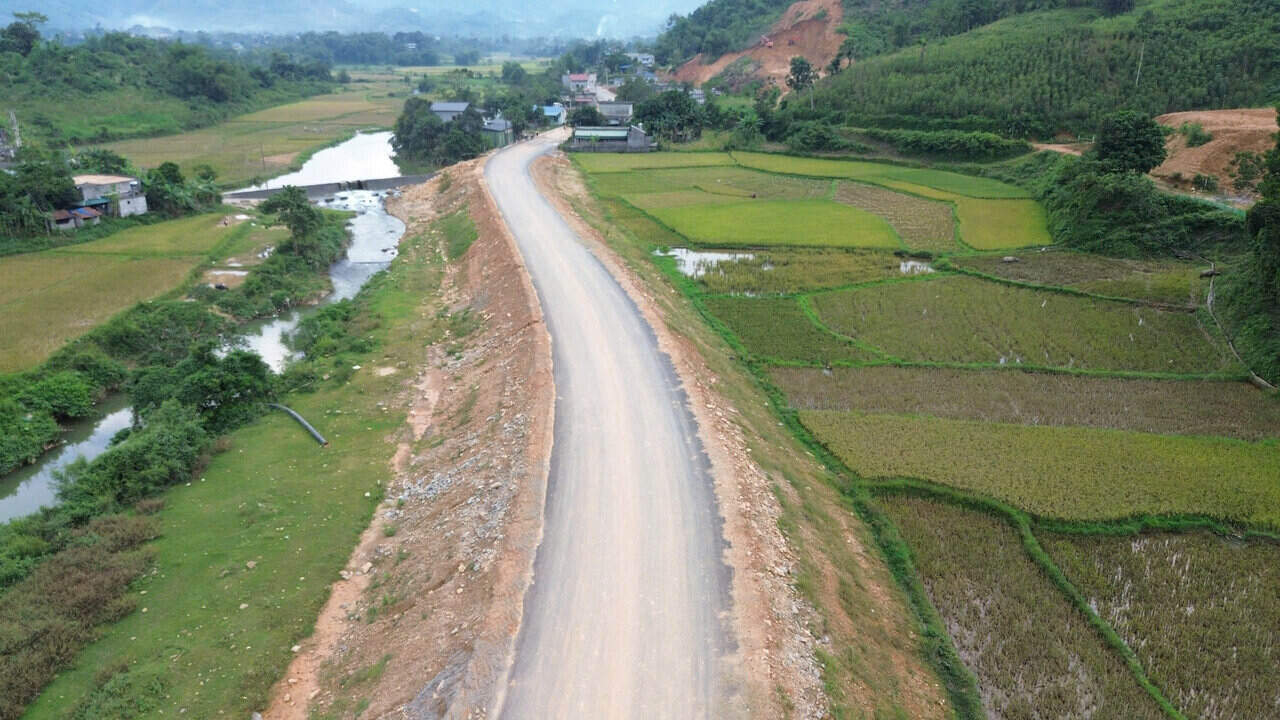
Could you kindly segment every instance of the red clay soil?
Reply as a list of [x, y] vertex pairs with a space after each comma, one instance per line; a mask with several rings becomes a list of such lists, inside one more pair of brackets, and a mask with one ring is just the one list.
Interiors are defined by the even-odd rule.
[[[841, 0], [802, 0], [791, 5], [766, 35], [773, 40], [773, 48], [767, 48], [759, 40], [748, 50], [725, 54], [710, 64], [704, 64], [703, 54], [699, 54], [682, 65], [674, 73], [674, 80], [700, 85], [714, 77], [739, 58], [749, 57], [759, 66], [754, 75], [772, 81], [785, 89], [785, 78], [789, 71], [790, 58], [803, 55], [818, 70], [824, 69], [835, 56], [844, 38], [835, 32], [844, 18]], [[825, 17], [816, 18], [825, 9]]]
[[1177, 172], [1188, 181], [1197, 174], [1216, 175], [1224, 191], [1230, 188], [1229, 164], [1237, 151], [1264, 152], [1275, 145], [1274, 136], [1277, 131], [1277, 114], [1274, 108], [1181, 112], [1168, 114], [1156, 118], [1157, 123], [1176, 128], [1185, 123], [1200, 123], [1213, 137], [1213, 141], [1198, 147], [1187, 147], [1185, 137], [1175, 133], [1167, 141], [1168, 159], [1152, 171], [1153, 177], [1168, 181]]

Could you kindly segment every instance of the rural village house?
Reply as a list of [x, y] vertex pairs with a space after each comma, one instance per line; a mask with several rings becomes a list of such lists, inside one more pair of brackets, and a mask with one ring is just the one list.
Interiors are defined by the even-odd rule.
[[634, 125], [627, 127], [606, 126], [602, 127], [581, 126], [575, 128], [570, 144], [570, 150], [592, 152], [649, 152], [657, 149], [657, 143], [650, 139], [643, 129]]
[[135, 178], [126, 176], [112, 175], [87, 174], [74, 176], [73, 181], [82, 198], [76, 206], [94, 208], [101, 213], [124, 217], [143, 214], [147, 212], [146, 198], [139, 181]]

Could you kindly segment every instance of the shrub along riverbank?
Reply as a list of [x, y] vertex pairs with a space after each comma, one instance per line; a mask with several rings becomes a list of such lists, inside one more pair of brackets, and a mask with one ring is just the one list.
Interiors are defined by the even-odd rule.
[[[6, 378], [3, 422], [21, 424], [41, 409], [51, 417], [87, 412], [96, 397], [108, 389], [124, 388], [134, 406], [135, 424], [114, 438], [110, 448], [91, 462], [78, 461], [65, 470], [56, 505], [0, 526], [0, 588], [9, 588], [0, 599], [0, 718], [17, 717], [42, 686], [94, 636], [96, 626], [123, 616], [134, 606], [122, 596], [125, 587], [147, 564], [148, 551], [137, 546], [157, 533], [154, 524], [138, 517], [158, 507], [152, 496], [173, 485], [190, 481], [227, 442], [217, 439], [259, 416], [277, 395], [281, 382], [257, 355], [237, 350], [218, 356], [234, 328], [206, 293], [195, 293], [196, 301], [168, 300], [140, 305], [81, 338], [36, 371]], [[293, 230], [290, 239], [277, 248], [272, 260], [250, 271], [252, 282], [220, 294], [232, 307], [278, 309], [302, 302], [315, 293], [293, 294], [300, 288], [317, 288], [325, 282], [324, 270], [343, 250], [345, 214], [320, 212], [288, 192], [281, 201], [265, 206]], [[66, 582], [87, 589], [64, 602], [44, 603]], [[103, 717], [103, 706], [80, 713], [86, 717]], [[100, 564], [86, 564], [85, 552], [102, 556]], [[101, 702], [118, 702], [111, 691]]]

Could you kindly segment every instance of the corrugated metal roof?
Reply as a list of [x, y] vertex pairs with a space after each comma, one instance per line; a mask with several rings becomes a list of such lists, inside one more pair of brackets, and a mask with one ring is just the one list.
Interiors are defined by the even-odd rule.
[[91, 184], [94, 185], [107, 185], [128, 182], [134, 182], [135, 178], [126, 176], [98, 174], [73, 175], [73, 181], [76, 186]]
[[488, 120], [484, 123], [484, 130], [496, 132], [504, 132], [508, 130], [512, 127], [510, 122], [503, 119], [494, 119]]
[[464, 112], [469, 106], [469, 102], [432, 102], [429, 109], [434, 112]]
[[628, 136], [628, 129], [624, 128], [584, 127], [577, 127], [574, 132], [575, 138], [617, 139], [625, 140]]

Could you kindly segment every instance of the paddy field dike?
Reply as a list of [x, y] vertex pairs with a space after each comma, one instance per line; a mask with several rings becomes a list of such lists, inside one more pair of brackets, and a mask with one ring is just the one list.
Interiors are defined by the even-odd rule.
[[851, 511], [867, 523], [908, 601], [927, 656], [957, 717], [1261, 717], [1276, 714], [1280, 695], [1269, 670], [1280, 661], [1280, 398], [1253, 385], [1206, 309], [1208, 263], [1175, 258], [1121, 259], [1084, 254], [1053, 245], [1042, 208], [1023, 189], [993, 180], [927, 168], [749, 152], [573, 156], [607, 218], [650, 256], [754, 377], [781, 422], [829, 468]]

